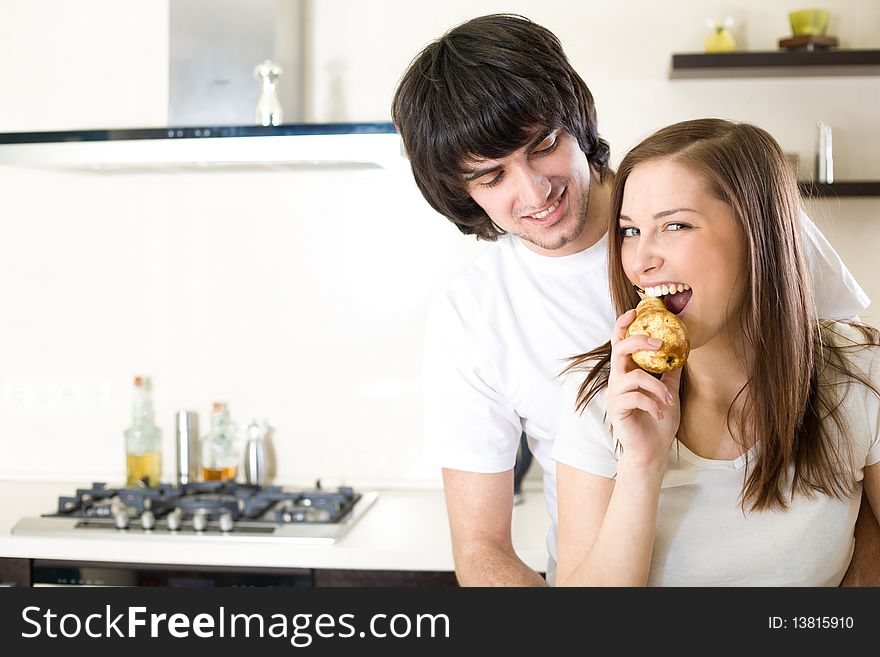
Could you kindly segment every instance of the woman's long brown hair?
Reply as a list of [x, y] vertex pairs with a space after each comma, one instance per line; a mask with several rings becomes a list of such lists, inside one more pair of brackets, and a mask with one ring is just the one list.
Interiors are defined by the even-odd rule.
[[[752, 445], [744, 436], [756, 438], [756, 453], [747, 466], [740, 504], [756, 510], [786, 507], [790, 496], [824, 494], [844, 498], [853, 493], [855, 484], [852, 450], [840, 404], [848, 386], [856, 380], [880, 393], [849, 361], [848, 351], [880, 345], [880, 333], [871, 327], [856, 324], [865, 341], [841, 347], [831, 344], [833, 323], [818, 321], [802, 249], [800, 206], [797, 184], [779, 145], [766, 131], [749, 124], [712, 119], [681, 122], [657, 131], [629, 152], [616, 172], [609, 218], [609, 274], [612, 300], [617, 316], [638, 305], [639, 297], [623, 271], [618, 223], [627, 178], [638, 163], [667, 158], [701, 176], [715, 196], [730, 206], [743, 231], [746, 248], [745, 292], [732, 311], [741, 323], [747, 382], [736, 398], [743, 398], [739, 410], [728, 409], [727, 424], [732, 436], [745, 448]], [[581, 411], [594, 396], [609, 384], [611, 342], [573, 358], [565, 371], [580, 370], [589, 372], [578, 393], [576, 410]], [[686, 365], [680, 387], [681, 410], [684, 417], [688, 385]], [[832, 422], [838, 432], [829, 431]]]

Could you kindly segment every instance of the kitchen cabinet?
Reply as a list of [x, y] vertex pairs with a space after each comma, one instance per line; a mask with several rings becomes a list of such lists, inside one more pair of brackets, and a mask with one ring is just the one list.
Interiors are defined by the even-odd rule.
[[28, 587], [32, 585], [31, 564], [31, 559], [13, 558], [4, 558], [0, 557], [0, 586], [7, 586]]
[[155, 564], [137, 564], [13, 558], [0, 558], [0, 585], [22, 587], [38, 585], [79, 586], [87, 585], [112, 586], [243, 586], [304, 587], [418, 587], [445, 588], [458, 586], [454, 571], [407, 571], [340, 569], [275, 568], [252, 568], [213, 566], [195, 567], [191, 565]]
[[[833, 49], [809, 51], [803, 50], [753, 51], [722, 53], [681, 53], [672, 55], [670, 74], [671, 79], [742, 77], [846, 76], [869, 76], [880, 75], [880, 50], [860, 50]], [[880, 181], [839, 181], [832, 183], [819, 183], [811, 181], [798, 181], [802, 195], [815, 198], [820, 197], [840, 198], [849, 197], [880, 197]]]

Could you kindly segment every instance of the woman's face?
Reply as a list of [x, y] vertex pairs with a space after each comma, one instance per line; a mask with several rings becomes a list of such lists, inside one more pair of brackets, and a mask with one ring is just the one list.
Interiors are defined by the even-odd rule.
[[618, 225], [622, 236], [621, 255], [622, 266], [629, 281], [651, 296], [661, 296], [669, 309], [678, 314], [688, 328], [692, 350], [719, 338], [738, 344], [739, 330], [732, 314], [745, 289], [746, 267], [744, 236], [731, 207], [714, 196], [701, 176], [669, 159], [657, 159], [638, 164], [631, 172], [626, 182]]

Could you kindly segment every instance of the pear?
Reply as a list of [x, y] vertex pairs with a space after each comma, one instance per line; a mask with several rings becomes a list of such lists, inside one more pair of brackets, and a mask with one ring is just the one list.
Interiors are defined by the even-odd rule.
[[636, 317], [627, 329], [627, 337], [638, 334], [650, 336], [661, 341], [661, 347], [655, 351], [636, 351], [631, 358], [643, 369], [651, 373], [660, 374], [682, 367], [686, 362], [690, 349], [687, 329], [683, 322], [673, 313], [668, 310], [661, 299], [657, 297], [646, 297], [636, 306]]

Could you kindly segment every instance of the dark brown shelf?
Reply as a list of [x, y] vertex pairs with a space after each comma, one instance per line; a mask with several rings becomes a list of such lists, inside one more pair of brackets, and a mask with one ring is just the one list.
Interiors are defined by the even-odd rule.
[[880, 75], [880, 50], [862, 50], [830, 49], [809, 51], [803, 50], [753, 51], [723, 53], [681, 53], [672, 55], [670, 78], [704, 78], [717, 77], [780, 76]]
[[820, 183], [809, 181], [799, 181], [798, 185], [803, 196], [810, 197], [880, 197], [880, 181], [843, 181], [831, 183]]

